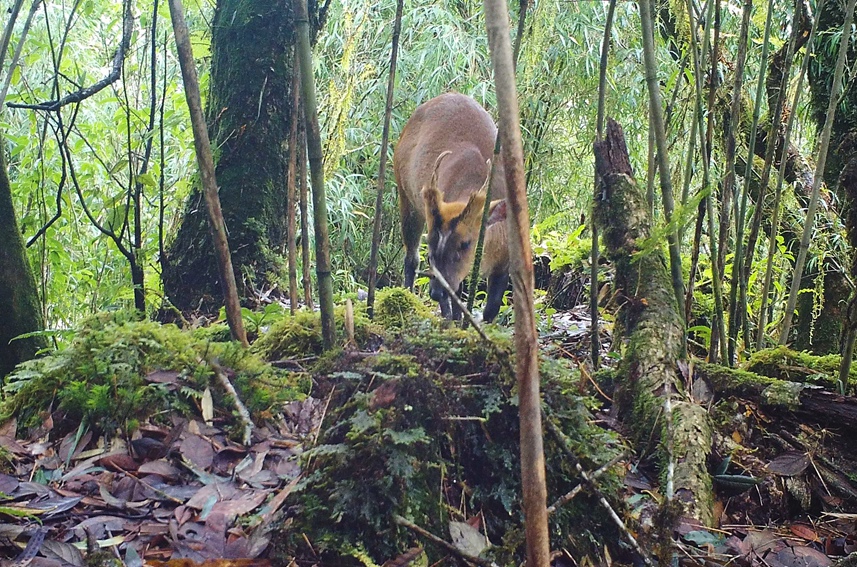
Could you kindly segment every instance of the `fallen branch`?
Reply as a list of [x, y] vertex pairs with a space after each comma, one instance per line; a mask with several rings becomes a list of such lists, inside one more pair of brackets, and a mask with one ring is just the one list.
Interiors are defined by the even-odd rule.
[[244, 425], [244, 433], [242, 437], [242, 443], [246, 446], [250, 445], [251, 436], [253, 428], [253, 424], [248, 410], [239, 397], [225, 372], [218, 363], [211, 361], [209, 363], [222, 387], [226, 390], [227, 394], [233, 399], [235, 406]]
[[[559, 498], [551, 505], [546, 509], [549, 516], [557, 511], [561, 507], [568, 503], [582, 491], [584, 487], [584, 483], [580, 483], [564, 495]], [[603, 475], [608, 470], [615, 465], [627, 455], [624, 452], [617, 455], [612, 459], [592, 473], [588, 478], [593, 481]]]
[[471, 563], [485, 567], [495, 567], [495, 564], [490, 561], [465, 553], [450, 543], [429, 532], [423, 528], [398, 515], [394, 515], [393, 518], [395, 523], [411, 530], [434, 543], [440, 546], [462, 559]]

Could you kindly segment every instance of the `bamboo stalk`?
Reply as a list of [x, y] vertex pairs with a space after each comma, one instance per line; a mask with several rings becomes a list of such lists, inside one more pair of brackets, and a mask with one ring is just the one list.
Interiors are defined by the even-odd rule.
[[330, 263], [330, 251], [326, 197], [324, 187], [323, 156], [321, 145], [314, 80], [312, 68], [312, 57], [309, 36], [309, 25], [307, 7], [307, 0], [295, 0], [295, 20], [297, 36], [297, 50], [301, 76], [303, 105], [306, 125], [307, 151], [310, 168], [315, 236], [316, 268], [323, 343], [326, 350], [331, 348], [334, 342], [333, 293]]
[[538, 347], [534, 308], [534, 280], [529, 231], [530, 226], [523, 165], [523, 150], [521, 138], [513, 56], [509, 36], [508, 11], [504, 0], [485, 0], [485, 17], [497, 98], [502, 154], [508, 192], [506, 200], [508, 209], [507, 221], [510, 256], [510, 271], [515, 297], [514, 307], [515, 321], [516, 371], [519, 400], [520, 440], [523, 500], [527, 546], [527, 566], [532, 567], [549, 567], [550, 557], [547, 512], [547, 498], [538, 367]]
[[298, 126], [301, 114], [300, 91], [300, 72], [293, 72], [292, 81], [292, 96], [291, 121], [289, 137], [289, 156], [287, 178], [287, 233], [286, 238], [288, 253], [289, 308], [292, 315], [296, 313], [298, 305], [297, 276], [296, 217], [296, 185], [298, 177]]
[[[674, 212], [674, 203], [664, 122], [661, 93], [657, 75], [657, 62], [655, 56], [652, 9], [651, 0], [640, 0], [639, 7], [641, 18], [643, 41], [643, 50], [649, 96], [650, 120], [650, 127], [654, 129], [656, 143], [662, 203], [667, 224], [671, 223]], [[685, 313], [684, 283], [681, 266], [680, 247], [677, 228], [667, 234], [668, 243], [670, 271], [674, 293], [676, 297], [679, 313]], [[686, 345], [683, 345], [682, 352], [686, 351]]]
[[[756, 346], [758, 350], [764, 348], [765, 327], [767, 326], [767, 304], [773, 277], [773, 262], [777, 249], [777, 238], [779, 226], [780, 205], [787, 161], [785, 157], [791, 140], [791, 134], [796, 114], [793, 110], [790, 114], [784, 131], [782, 145], [781, 160], [774, 194], [771, 232], [768, 242], [768, 250], [764, 281], [761, 296], [761, 303], [756, 340]], [[791, 108], [797, 109], [802, 92], [802, 85], [811, 57], [818, 21], [817, 17], [812, 26], [806, 46], [806, 50], [799, 73]], [[798, 11], [801, 10], [802, 0], [796, 0], [794, 28], [798, 28], [797, 19]], [[780, 87], [783, 94], [788, 84], [788, 73], [784, 72]]]
[[[734, 255], [730, 296], [733, 300], [730, 306], [730, 345], [737, 345], [739, 321], [743, 330], [743, 341], [746, 349], [749, 342], [749, 328], [747, 302], [747, 290], [749, 271], [744, 271], [744, 253], [749, 253], [752, 262], [752, 250], [744, 248], [744, 228], [754, 160], [756, 137], [760, 115], [767, 67], [770, 33], [774, 8], [774, 0], [769, 0], [768, 4], [761, 59], [762, 67], [759, 73], [753, 114], [750, 132], [739, 212], [736, 218], [736, 246]], [[765, 194], [764, 185], [760, 190], [760, 195], [756, 205], [758, 210], [762, 208]], [[738, 300], [734, 301], [736, 285], [738, 289]]]
[[391, 43], [390, 69], [389, 70], [385, 111], [382, 133], [379, 170], [377, 183], [372, 242], [370, 254], [367, 306], [367, 312], [370, 319], [374, 317], [374, 306], [378, 259], [378, 250], [380, 242], [383, 196], [385, 183], [391, 114], [393, 102], [399, 38], [400, 34], [403, 8], [403, 0], [397, 0], [397, 4]]
[[[735, 78], [730, 109], [729, 122], [726, 126], [726, 138], [725, 151], [726, 173], [721, 196], [722, 203], [717, 254], [719, 265], [724, 267], [725, 273], [725, 260], [730, 221], [732, 194], [736, 183], [735, 160], [735, 133], [740, 113], [744, 70], [746, 61], [750, 16], [752, 9], [752, 0], [745, 0], [743, 11], [735, 73]], [[734, 362], [735, 345], [731, 337], [731, 332], [734, 316], [734, 308], [737, 297], [737, 285], [730, 288], [730, 315], [729, 319], [730, 327], [730, 336], [721, 338], [728, 344], [728, 356], [724, 363], [731, 366]], [[738, 277], [733, 259], [732, 281]]]
[[786, 309], [780, 332], [779, 341], [781, 345], [787, 344], [791, 323], [799, 292], [808, 249], [814, 226], [815, 214], [819, 199], [821, 186], [831, 135], [834, 117], [842, 86], [842, 77], [851, 34], [851, 25], [853, 20], [855, 5], [855, 0], [848, 0], [839, 51], [824, 125], [821, 138], [812, 192], [808, 206], [798, 255], [795, 264], [794, 272]]
[[233, 338], [245, 346], [249, 345], [243, 324], [234, 273], [215, 175], [215, 167], [208, 132], [201, 105], [198, 79], [181, 0], [169, 0], [170, 11], [183, 79], [185, 92], [191, 119], [196, 153], [204, 195], [218, 263], [221, 286], [223, 290], [228, 324]]

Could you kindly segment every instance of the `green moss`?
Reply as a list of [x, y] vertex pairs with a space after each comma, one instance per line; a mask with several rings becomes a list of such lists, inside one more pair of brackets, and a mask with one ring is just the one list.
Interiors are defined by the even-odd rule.
[[[22, 426], [29, 427], [41, 424], [41, 414], [51, 408], [58, 408], [54, 415], [54, 435], [62, 435], [82, 421], [102, 432], [111, 432], [118, 428], [127, 431], [134, 429], [140, 421], [171, 410], [186, 414], [195, 412], [196, 405], [191, 399], [199, 396], [211, 383], [213, 372], [208, 361], [215, 361], [231, 371], [233, 384], [250, 412], [258, 413], [267, 410], [275, 403], [300, 397], [307, 387], [306, 380], [296, 375], [275, 369], [235, 343], [211, 342], [199, 339], [196, 333], [181, 331], [176, 326], [136, 320], [131, 312], [97, 314], [83, 324], [68, 348], [20, 365], [8, 378], [4, 388], [5, 399], [0, 407], [0, 420], [15, 415]], [[219, 386], [211, 386], [216, 408], [232, 408]], [[163, 383], [147, 381], [145, 377], [156, 372], [168, 372], [174, 380]]]
[[[268, 331], [262, 335], [252, 346], [252, 350], [267, 360], [275, 360], [306, 357], [320, 355], [323, 351], [320, 316], [318, 311], [301, 311], [294, 315], [286, 315], [272, 324]], [[378, 341], [383, 334], [383, 330], [377, 325], [370, 322], [363, 306], [357, 304], [353, 308], [355, 340], [358, 348], [364, 347], [371, 341]], [[344, 322], [345, 316], [345, 306], [337, 306], [334, 312], [334, 317], [337, 343], [342, 346], [346, 341]]]
[[391, 287], [380, 290], [377, 295], [375, 305], [374, 320], [381, 326], [391, 329], [406, 329], [416, 320], [424, 320], [430, 317], [432, 311], [412, 293], [404, 288]]
[[[340, 354], [341, 363], [329, 362], [328, 367], [336, 370], [315, 380], [334, 393], [318, 445], [306, 454], [305, 476], [296, 494], [302, 509], [288, 533], [305, 535], [324, 564], [361, 565], [353, 550], [379, 564], [417, 543], [417, 537], [391, 520], [398, 513], [437, 534], [447, 534], [449, 520], [460, 520], [478, 510], [483, 516], [498, 564], [517, 564], [523, 560], [523, 538], [503, 538], [504, 534], [522, 532], [517, 402], [514, 377], [503, 368], [495, 349], [488, 348], [475, 332], [447, 327], [437, 320], [424, 322], [417, 333], [412, 330], [388, 337], [386, 352], [364, 358], [357, 364], [350, 363], [347, 351]], [[615, 456], [620, 448], [615, 435], [592, 425], [583, 399], [572, 395], [580, 376], [563, 363], [544, 359], [541, 366], [543, 395], [548, 413], [586, 468], [593, 468]], [[612, 525], [589, 496], [580, 496], [550, 517], [554, 543], [584, 555], [589, 547], [615, 542]], [[577, 474], [553, 436], [545, 439], [549, 496], [551, 502], [578, 484]], [[614, 495], [620, 486], [618, 476], [608, 475], [599, 481], [604, 492]], [[300, 554], [305, 539], [301, 535], [281, 544]], [[430, 564], [442, 558], [446, 552], [428, 545], [426, 549]], [[511, 348], [507, 332], [496, 335], [502, 352]], [[598, 540], [604, 532], [612, 534], [609, 540]]]
[[[795, 351], [783, 346], [759, 351], [752, 355], [746, 365], [747, 370], [757, 374], [794, 382], [807, 382], [820, 384], [831, 388], [836, 386], [841, 361], [841, 357], [835, 354], [818, 356], [805, 352]], [[857, 368], [853, 364], [849, 376], [849, 384], [852, 389], [857, 385]]]
[[767, 404], [785, 407], [786, 409], [793, 410], [797, 409], [800, 405], [799, 397], [802, 390], [806, 388], [805, 384], [783, 381], [776, 381], [763, 390], [762, 395], [762, 400]]

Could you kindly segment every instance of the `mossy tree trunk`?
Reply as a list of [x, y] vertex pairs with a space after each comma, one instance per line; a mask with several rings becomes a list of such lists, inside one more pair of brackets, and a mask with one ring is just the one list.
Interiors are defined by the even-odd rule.
[[[299, 117], [292, 109], [292, 75], [295, 70], [293, 48], [295, 42], [294, 15], [291, 0], [218, 0], [213, 23], [211, 85], [207, 105], [207, 122], [217, 162], [216, 172], [239, 294], [244, 304], [253, 306], [256, 290], [268, 290], [276, 283], [285, 283], [285, 262], [278, 253], [286, 243], [287, 228], [286, 201], [286, 180], [288, 173], [288, 143], [291, 120]], [[167, 266], [163, 275], [165, 292], [170, 301], [182, 311], [200, 309], [205, 312], [215, 312], [221, 304], [222, 293], [200, 188], [196, 186], [189, 198], [178, 234], [169, 249]], [[318, 28], [318, 18], [311, 18], [313, 29]]]
[[33, 358], [39, 348], [45, 346], [45, 340], [40, 337], [12, 340], [13, 338], [26, 333], [42, 330], [44, 325], [35, 279], [32, 272], [18, 225], [13, 205], [10, 183], [6, 169], [4, 140], [0, 136], [0, 244], [0, 312], [3, 316], [0, 326], [0, 378], [6, 375], [20, 362]]
[[711, 445], [711, 429], [706, 409], [688, 401], [684, 391], [684, 382], [679, 367], [685, 330], [682, 313], [678, 307], [664, 253], [657, 247], [642, 248], [651, 235], [652, 222], [646, 197], [634, 180], [621, 127], [615, 121], [609, 120], [605, 140], [595, 144], [596, 169], [603, 186], [604, 199], [597, 201], [595, 207], [596, 222], [601, 226], [605, 247], [616, 271], [616, 291], [624, 306], [620, 315], [621, 328], [629, 341], [620, 368], [623, 392], [617, 398], [624, 421], [632, 426], [636, 437], [641, 440], [660, 439], [664, 453], [660, 461], [674, 463], [673, 479], [668, 478], [665, 493], [683, 505], [684, 513], [706, 525], [712, 525], [712, 487], [706, 464]]

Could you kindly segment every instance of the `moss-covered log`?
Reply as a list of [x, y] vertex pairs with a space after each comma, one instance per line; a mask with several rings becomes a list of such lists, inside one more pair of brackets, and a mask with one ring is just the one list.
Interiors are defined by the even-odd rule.
[[766, 408], [790, 415], [797, 414], [803, 419], [829, 427], [834, 427], [840, 432], [849, 432], [851, 436], [857, 428], [857, 398], [850, 396], [842, 396], [826, 390], [821, 386], [769, 377], [742, 370], [731, 369], [711, 364], [704, 363], [697, 366], [700, 377], [708, 382], [718, 397], [735, 396], [751, 400]]
[[[286, 241], [286, 180], [288, 172], [288, 138], [293, 115], [291, 91], [294, 66], [293, 47], [295, 42], [294, 19], [291, 0], [219, 0], [212, 27], [211, 91], [208, 100], [207, 119], [212, 146], [218, 149], [216, 175], [240, 295], [246, 304], [252, 304], [256, 290], [264, 290], [285, 279], [285, 264], [278, 254]], [[164, 275], [165, 292], [171, 302], [181, 310], [201, 309], [207, 312], [217, 311], [222, 295], [206, 217], [198, 186], [189, 198], [179, 231], [170, 248]], [[317, 29], [318, 18], [311, 18], [313, 29]]]
[[5, 150], [2, 137], [0, 137], [0, 243], [0, 294], [0, 313], [4, 313], [0, 327], [0, 378], [6, 375], [19, 363], [34, 357], [38, 349], [44, 346], [44, 339], [37, 337], [13, 340], [16, 336], [41, 330], [44, 326], [36, 284], [19, 230], [12, 199], [10, 182], [6, 171]]
[[663, 462], [673, 460], [675, 496], [684, 505], [686, 514], [707, 525], [712, 523], [712, 487], [706, 464], [711, 445], [711, 428], [706, 410], [688, 401], [681, 394], [684, 388], [679, 366], [685, 329], [682, 316], [678, 310], [664, 254], [657, 244], [650, 241], [652, 222], [645, 196], [634, 180], [621, 127], [610, 119], [605, 140], [595, 144], [596, 168], [601, 181], [603, 198], [595, 204], [596, 221], [602, 226], [607, 253], [616, 268], [616, 287], [624, 305], [619, 319], [629, 342], [620, 369], [624, 392], [618, 399], [624, 420], [633, 425], [637, 439], [648, 440], [654, 435], [664, 446]]

